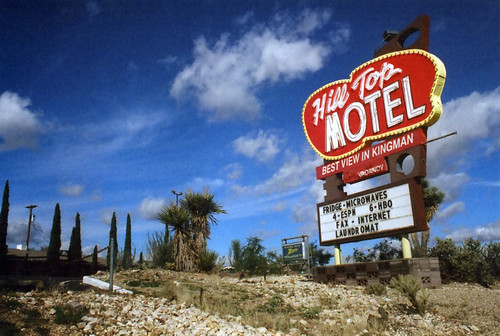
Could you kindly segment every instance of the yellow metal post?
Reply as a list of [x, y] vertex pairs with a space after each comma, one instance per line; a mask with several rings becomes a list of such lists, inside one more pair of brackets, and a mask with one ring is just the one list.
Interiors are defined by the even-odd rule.
[[341, 265], [342, 256], [341, 253], [340, 244], [336, 244], [334, 247], [334, 253], [335, 265]]
[[412, 257], [411, 247], [410, 242], [408, 238], [408, 235], [405, 235], [401, 236], [401, 243], [403, 255], [404, 260], [405, 259], [411, 259]]

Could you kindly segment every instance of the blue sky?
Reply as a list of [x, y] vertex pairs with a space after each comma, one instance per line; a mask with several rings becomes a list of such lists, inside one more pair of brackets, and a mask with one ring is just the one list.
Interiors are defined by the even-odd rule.
[[[315, 168], [323, 162], [308, 144], [301, 123], [302, 106], [312, 92], [330, 82], [346, 78], [354, 68], [371, 59], [385, 29], [401, 30], [423, 12], [431, 18], [430, 51], [442, 60], [448, 72], [442, 99], [444, 107], [442, 118], [428, 130], [431, 139], [457, 130], [458, 134], [428, 145], [428, 178], [446, 194], [445, 202], [431, 223], [431, 235], [460, 241], [471, 235], [484, 241], [500, 239], [499, 193], [500, 127], [500, 44], [498, 40], [500, 5], [497, 1], [246, 1], [0, 1], [0, 183], [10, 182], [9, 247], [26, 241], [29, 204], [37, 204], [35, 225], [29, 245], [37, 247], [47, 245], [56, 202], [61, 206], [63, 248], [67, 246], [77, 211], [82, 217], [82, 244], [87, 251], [107, 244], [111, 214], [117, 212], [119, 247], [123, 249], [126, 215], [131, 214], [133, 243], [138, 253], [145, 250], [148, 233], [165, 230], [155, 218], [157, 212], [176, 198], [171, 191], [203, 191], [207, 186], [227, 212], [213, 229], [209, 247], [224, 257], [232, 240], [259, 236], [268, 250], [278, 249], [283, 238], [306, 234], [317, 240], [316, 204], [323, 199], [322, 183], [315, 180]], [[373, 246], [374, 240], [342, 245], [344, 255], [351, 254], [353, 247]], [[374, 180], [348, 186], [349, 193], [374, 187]]]

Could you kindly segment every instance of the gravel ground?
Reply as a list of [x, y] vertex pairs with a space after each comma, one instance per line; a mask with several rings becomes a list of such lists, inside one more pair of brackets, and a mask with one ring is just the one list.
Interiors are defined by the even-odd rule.
[[[312, 282], [301, 276], [289, 276], [243, 279], [225, 276], [179, 273], [160, 270], [118, 272], [114, 283], [135, 291], [133, 295], [113, 294], [93, 289], [81, 291], [62, 290], [21, 292], [2, 292], [0, 298], [0, 335], [212, 335], [440, 335], [500, 335], [500, 290], [488, 289], [476, 285], [458, 284], [445, 285], [442, 289], [430, 290], [430, 308], [424, 316], [414, 314], [407, 300], [392, 289], [382, 296], [366, 295], [362, 287], [331, 286]], [[59, 307], [67, 307], [69, 311], [83, 311], [83, 317], [74, 323], [56, 324]], [[108, 274], [102, 273], [96, 276], [106, 281]]]

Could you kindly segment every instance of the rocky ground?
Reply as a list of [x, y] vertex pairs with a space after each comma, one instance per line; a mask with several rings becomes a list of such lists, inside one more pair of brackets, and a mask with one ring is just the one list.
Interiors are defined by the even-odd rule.
[[[97, 289], [71, 290], [66, 289], [0, 293], [0, 336], [17, 335], [367, 335], [500, 335], [500, 290], [483, 288], [477, 285], [451, 284], [430, 291], [428, 312], [422, 316], [415, 313], [410, 304], [401, 294], [391, 289], [381, 296], [364, 294], [364, 287], [334, 286], [314, 283], [301, 276], [286, 276], [243, 279], [227, 276], [179, 273], [162, 270], [136, 270], [117, 273], [114, 283], [130, 290], [135, 294], [112, 294]], [[108, 274], [101, 273], [96, 276], [102, 280], [107, 280]]]

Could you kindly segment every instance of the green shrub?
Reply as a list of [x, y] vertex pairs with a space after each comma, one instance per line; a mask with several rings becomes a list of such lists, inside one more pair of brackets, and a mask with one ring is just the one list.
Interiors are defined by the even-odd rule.
[[375, 295], [379, 296], [383, 295], [387, 293], [387, 291], [385, 286], [381, 284], [371, 284], [367, 286], [366, 285], [364, 292], [369, 295]]
[[499, 276], [500, 263], [499, 259], [500, 255], [500, 243], [491, 243], [487, 245], [482, 245], [480, 241], [469, 238], [465, 240], [461, 246], [457, 246], [450, 238], [443, 240], [437, 238], [437, 244], [430, 251], [430, 256], [439, 258], [442, 282], [452, 282], [450, 281], [477, 283], [487, 287], [493, 284]]
[[494, 282], [494, 281], [485, 258], [486, 257], [485, 250], [480, 241], [470, 238], [465, 240], [463, 244], [459, 249], [457, 254], [453, 258], [453, 262], [455, 266], [456, 270], [455, 272], [460, 282], [473, 282], [478, 283], [484, 286], [488, 286]]
[[168, 235], [157, 232], [151, 235], [148, 232], [148, 239], [146, 248], [149, 258], [151, 258], [151, 266], [158, 268], [163, 268], [169, 263], [173, 263], [173, 245], [172, 240]]
[[449, 238], [443, 240], [443, 239], [436, 238], [437, 243], [436, 246], [432, 247], [429, 254], [432, 257], [436, 257], [439, 259], [440, 271], [441, 278], [443, 282], [449, 282], [455, 280], [455, 266], [453, 262], [453, 258], [457, 253], [458, 249], [454, 242]]
[[430, 293], [426, 289], [422, 287], [420, 281], [411, 275], [405, 275], [399, 274], [398, 276], [391, 279], [390, 283], [390, 287], [395, 289], [408, 298], [413, 306], [420, 315], [424, 315], [428, 307], [427, 303]]
[[64, 324], [71, 325], [69, 324], [75, 325], [81, 321], [82, 317], [88, 313], [88, 309], [86, 307], [78, 305], [77, 306], [69, 304], [64, 305], [56, 305], [54, 309], [55, 309], [55, 324]]
[[274, 293], [274, 295], [264, 304], [259, 307], [259, 310], [265, 312], [274, 314], [284, 309], [283, 304], [284, 304], [284, 300], [282, 295], [278, 293]]
[[500, 242], [490, 242], [489, 244], [485, 246], [486, 261], [488, 265], [488, 267], [492, 275], [497, 281], [500, 280]]
[[379, 307], [378, 310], [380, 317], [371, 314], [368, 316], [367, 323], [368, 330], [375, 334], [379, 334], [387, 329], [388, 321], [388, 314], [386, 310], [382, 307]]
[[217, 270], [218, 266], [218, 262], [219, 258], [218, 254], [214, 251], [213, 251], [206, 250], [198, 254], [198, 266], [200, 271], [203, 272], [207, 273], [211, 273]]
[[316, 307], [304, 308], [302, 309], [301, 316], [305, 319], [314, 319], [318, 318], [320, 311], [321, 313], [321, 308], [317, 306]]

